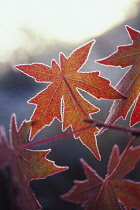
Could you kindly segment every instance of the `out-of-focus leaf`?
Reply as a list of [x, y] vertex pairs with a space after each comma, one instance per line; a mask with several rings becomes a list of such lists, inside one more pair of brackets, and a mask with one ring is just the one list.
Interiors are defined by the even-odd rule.
[[[140, 209], [140, 182], [132, 181], [122, 178], [127, 174], [133, 169], [140, 158], [140, 146], [134, 148], [130, 148], [124, 158], [119, 165], [118, 168], [117, 165], [121, 157], [119, 154], [119, 150], [117, 146], [114, 146], [109, 162], [108, 167], [108, 173], [104, 181], [82, 158], [81, 161], [87, 179], [83, 181], [74, 181], [75, 184], [70, 191], [60, 197], [67, 201], [78, 203], [80, 203], [84, 206], [86, 210], [119, 210], [124, 209], [123, 206], [125, 206], [126, 210], [130, 210], [131, 208], [135, 208]], [[112, 174], [116, 167], [116, 173]]]

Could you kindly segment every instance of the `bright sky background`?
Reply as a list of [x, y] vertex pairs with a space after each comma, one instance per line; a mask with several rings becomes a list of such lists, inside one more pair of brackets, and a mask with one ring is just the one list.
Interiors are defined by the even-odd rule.
[[28, 30], [33, 31], [50, 42], [56, 41], [73, 42], [79, 42], [98, 35], [102, 34], [106, 30], [110, 28], [119, 22], [124, 20], [131, 6], [137, 0], [67, 0], [5, 0], [1, 0], [0, 5], [0, 62], [5, 61], [9, 59], [14, 50], [18, 49], [19, 47], [23, 48], [25, 47], [29, 49], [29, 51], [32, 46], [28, 43], [24, 41], [28, 41], [23, 31]]

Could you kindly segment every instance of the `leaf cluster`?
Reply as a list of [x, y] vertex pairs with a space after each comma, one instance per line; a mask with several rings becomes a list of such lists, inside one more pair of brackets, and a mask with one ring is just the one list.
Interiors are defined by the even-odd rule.
[[[99, 160], [101, 160], [96, 137], [108, 128], [115, 129], [131, 133], [132, 137], [122, 154], [119, 154], [119, 149], [117, 145], [113, 147], [108, 164], [106, 179], [101, 178], [82, 158], [80, 160], [86, 176], [86, 179], [82, 181], [74, 181], [74, 185], [70, 191], [60, 197], [61, 199], [72, 202], [81, 204], [85, 209], [90, 210], [106, 209], [110, 210], [135, 208], [140, 209], [140, 182], [124, 179], [125, 175], [132, 171], [140, 158], [140, 146], [132, 147], [133, 142], [140, 136], [140, 129], [132, 127], [140, 122], [140, 32], [135, 30], [128, 26], [125, 26], [133, 44], [123, 46], [119, 46], [116, 52], [106, 58], [95, 62], [105, 65], [120, 66], [123, 68], [130, 66], [127, 72], [118, 83], [115, 88], [111, 85], [109, 80], [101, 76], [99, 71], [82, 72], [82, 66], [86, 63], [91, 49], [94, 43], [94, 39], [73, 51], [67, 59], [62, 52], [59, 56], [59, 64], [53, 59], [50, 66], [40, 63], [24, 64], [15, 66], [18, 70], [35, 79], [36, 82], [46, 82], [48, 86], [27, 102], [36, 105], [35, 109], [29, 121], [24, 121], [19, 128], [17, 127], [16, 116], [12, 114], [10, 125], [10, 144], [2, 127], [0, 131], [0, 166], [1, 184], [6, 181], [10, 184], [3, 186], [9, 193], [9, 204], [5, 204], [5, 202], [1, 202], [0, 207], [10, 209], [42, 209], [29, 185], [30, 181], [36, 179], [41, 179], [54, 174], [67, 170], [68, 166], [58, 166], [52, 161], [45, 157], [51, 152], [51, 149], [45, 150], [31, 150], [32, 146], [55, 140], [68, 135], [73, 135], [76, 140], [78, 137], [82, 144]], [[103, 99], [114, 100], [108, 116], [105, 123], [97, 120], [93, 118], [94, 114], [101, 110], [83, 97], [79, 90], [83, 90], [98, 100]], [[35, 135], [39, 132], [46, 126], [50, 126], [56, 117], [61, 123], [64, 134], [36, 142], [32, 141]], [[130, 118], [130, 127], [126, 127], [113, 125], [122, 116], [125, 120], [133, 105], [133, 109]], [[66, 132], [67, 127], [71, 127], [71, 132]], [[4, 195], [0, 191], [2, 198], [4, 201]], [[29, 132], [29, 141], [27, 139]]]

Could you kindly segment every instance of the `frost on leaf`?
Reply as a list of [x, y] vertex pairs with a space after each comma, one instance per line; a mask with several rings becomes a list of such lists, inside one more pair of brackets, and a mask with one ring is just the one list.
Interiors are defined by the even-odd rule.
[[[62, 130], [64, 130], [71, 126], [73, 130], [78, 130], [87, 126], [82, 120], [90, 117], [90, 114], [99, 111], [99, 109], [91, 104], [90, 102], [83, 98], [83, 96], [79, 93], [79, 89], [83, 90], [98, 99], [104, 98], [107, 99], [119, 99], [124, 97], [110, 85], [110, 81], [100, 76], [98, 71], [86, 73], [86, 72], [79, 71], [86, 61], [88, 57], [89, 52], [94, 42], [93, 40], [72, 52], [70, 56], [67, 58], [60, 52], [60, 66], [53, 59], [51, 67], [44, 64], [37, 63], [21, 65], [16, 66], [17, 69], [34, 78], [38, 82], [43, 82], [50, 83], [47, 88], [39, 93], [33, 98], [28, 101], [30, 103], [36, 104], [36, 107], [32, 116], [31, 119], [33, 122], [30, 138], [31, 140], [45, 125], [50, 125], [55, 118], [59, 119], [62, 123]], [[83, 144], [90, 149], [97, 158], [100, 159], [100, 157], [94, 133], [98, 131], [97, 127], [93, 127], [76, 133], [75, 132], [74, 137], [77, 138], [79, 137]], [[63, 109], [62, 111], [61, 102], [63, 98]]]
[[136, 164], [140, 158], [140, 146], [133, 148], [132, 146], [128, 151], [123, 160], [117, 169], [114, 174], [112, 174], [116, 167], [121, 157], [119, 154], [119, 150], [117, 146], [114, 146], [108, 165], [108, 172], [105, 179], [102, 179], [82, 158], [81, 161], [87, 179], [83, 181], [74, 181], [74, 185], [70, 191], [60, 197], [67, 201], [78, 203], [82, 204], [86, 210], [118, 210], [125, 209], [121, 206], [125, 206], [127, 210], [132, 208], [136, 208], [140, 209], [140, 182], [132, 181], [122, 178], [132, 170], [133, 170]]
[[[39, 150], [23, 149], [21, 150], [19, 149], [18, 154], [20, 159], [20, 163], [23, 171], [26, 176], [28, 182], [29, 182], [33, 179], [38, 179], [45, 178], [50, 175], [66, 170], [69, 167], [60, 167], [56, 165], [55, 164], [54, 162], [49, 160], [50, 159], [46, 159], [46, 157], [50, 152], [51, 151], [50, 149], [46, 150]], [[15, 115], [13, 115], [11, 121], [11, 143], [15, 149], [18, 145], [18, 148], [20, 148], [21, 143], [22, 144], [26, 144], [27, 140], [27, 135], [31, 126], [31, 122], [28, 122], [24, 121], [20, 127], [19, 130], [17, 127]]]
[[23, 210], [27, 209], [28, 210], [41, 209], [41, 207], [31, 189], [26, 179], [21, 166], [19, 162], [19, 159], [16, 151], [9, 145], [3, 128], [0, 128], [0, 184], [1, 188], [0, 193], [0, 209], [18, 209]]
[[[126, 101], [121, 99], [114, 101], [110, 110], [109, 115], [106, 121], [106, 123], [112, 124], [118, 119], [122, 116], [125, 120], [126, 118], [128, 113], [133, 105], [135, 105], [134, 106], [130, 119], [130, 126], [132, 126], [139, 122], [140, 122], [140, 32], [135, 30], [128, 26], [126, 26], [126, 28], [130, 37], [132, 41], [132, 44], [127, 45], [123, 46], [119, 46], [117, 51], [111, 55], [104, 59], [97, 61], [97, 62], [105, 65], [120, 66], [123, 68], [129, 66], [131, 66], [129, 70], [128, 71], [119, 82], [116, 87], [117, 90], [127, 97]], [[102, 131], [104, 130], [103, 128]]]
[[[0, 185], [2, 189], [0, 192], [0, 209], [18, 209], [23, 210], [27, 209], [28, 210], [41, 209], [41, 206], [39, 204], [28, 183], [34, 179], [38, 179], [45, 178], [50, 175], [66, 170], [69, 167], [60, 167], [56, 165], [53, 161], [46, 159], [46, 155], [51, 151], [49, 150], [35, 150], [23, 149], [19, 147], [27, 143], [27, 135], [31, 126], [31, 122], [23, 122], [19, 129], [17, 128], [16, 117], [14, 114], [11, 118], [10, 129], [10, 145], [7, 139], [3, 128], [0, 129]], [[6, 200], [7, 197], [8, 203]]]

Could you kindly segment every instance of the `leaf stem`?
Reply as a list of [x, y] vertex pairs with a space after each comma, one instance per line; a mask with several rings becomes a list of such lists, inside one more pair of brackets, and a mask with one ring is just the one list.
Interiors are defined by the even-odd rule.
[[133, 128], [121, 126], [115, 125], [107, 124], [101, 121], [93, 119], [84, 119], [84, 122], [90, 123], [95, 125], [93, 126], [96, 126], [108, 128], [117, 130], [127, 132], [132, 134], [133, 135], [139, 136], [140, 134], [140, 129], [138, 128]]
[[20, 145], [15, 148], [15, 149], [19, 151], [20, 150], [25, 149], [30, 147], [35, 146], [49, 142], [54, 141], [52, 140], [57, 140], [68, 136], [82, 131], [88, 129], [92, 127], [91, 125], [89, 126], [83, 127], [83, 128], [72, 131], [71, 131], [57, 135], [46, 139], [41, 140], [34, 142], [32, 142]]
[[116, 175], [117, 172], [120, 166], [120, 165], [124, 159], [127, 152], [137, 138], [139, 136], [133, 136], [129, 142], [128, 143], [125, 149], [121, 155], [119, 161], [117, 165], [113, 171], [110, 175], [106, 177], [106, 181], [107, 180], [111, 178]]
[[63, 78], [71, 94], [73, 98], [74, 99], [81, 110], [86, 117], [89, 118], [89, 116], [85, 111], [77, 99], [70, 86], [68, 82], [65, 77], [64, 75]]

